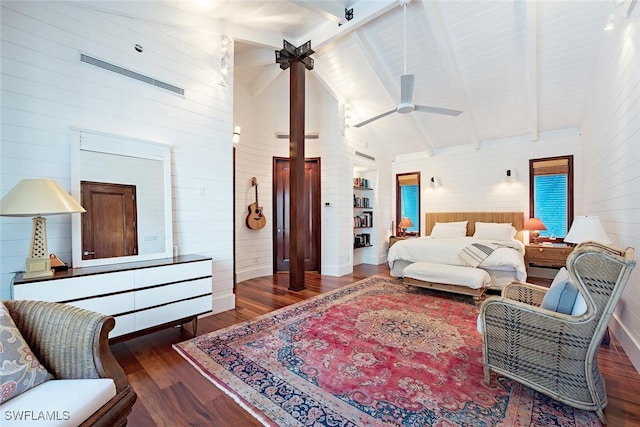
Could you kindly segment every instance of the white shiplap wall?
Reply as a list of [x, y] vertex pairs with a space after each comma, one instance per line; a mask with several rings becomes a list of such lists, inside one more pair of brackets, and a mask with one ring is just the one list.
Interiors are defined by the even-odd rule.
[[[635, 247], [637, 263], [640, 249], [640, 12], [637, 5], [628, 20], [622, 20], [613, 31], [603, 33], [604, 41], [588, 100], [585, 105], [583, 164], [585, 172], [583, 182], [584, 200], [583, 209], [576, 214], [598, 215], [611, 240], [619, 247]], [[640, 370], [640, 279], [640, 268], [636, 267], [617, 307], [610, 327], [636, 368]]]
[[[233, 80], [226, 87], [219, 85], [220, 36], [166, 28], [162, 25], [76, 7], [72, 3], [34, 2], [2, 2], [2, 145], [0, 194], [4, 195], [23, 177], [54, 177], [65, 189], [70, 190], [70, 126], [164, 143], [172, 145], [172, 162], [174, 241], [180, 254], [195, 253], [213, 257], [213, 277], [214, 311], [233, 309], [231, 208], [232, 200], [231, 138], [233, 99]], [[1, 218], [1, 298], [9, 298], [12, 272], [23, 269], [30, 238], [31, 220], [22, 218]], [[183, 96], [80, 62], [81, 52], [186, 89]], [[49, 250], [69, 262], [71, 249], [70, 219], [65, 215], [49, 217], [48, 222]], [[133, 49], [137, 42], [145, 48], [142, 54]]]
[[[529, 159], [565, 155], [574, 155], [575, 206], [580, 206], [581, 200], [580, 184], [582, 173], [580, 158], [581, 154], [580, 137], [576, 129], [568, 129], [539, 135], [539, 141], [533, 142], [525, 138], [488, 142], [484, 142], [481, 150], [466, 149], [450, 150], [439, 153], [432, 157], [406, 156], [396, 161], [394, 165], [394, 173], [421, 171], [421, 235], [425, 234], [424, 212], [461, 211], [523, 211], [526, 219], [529, 213]], [[517, 180], [508, 182], [505, 175], [508, 168], [517, 175]], [[430, 185], [431, 176], [436, 176], [441, 185], [435, 188]]]
[[[272, 171], [273, 157], [289, 157], [289, 140], [275, 138], [275, 132], [289, 132], [289, 71], [282, 71], [275, 81], [259, 94], [252, 95], [250, 89], [252, 82], [245, 84], [236, 79], [235, 93], [234, 122], [242, 128], [241, 141], [236, 147], [236, 269], [238, 282], [251, 278], [273, 274], [272, 226], [273, 222]], [[340, 115], [340, 105], [310, 71], [306, 76], [306, 112], [305, 129], [306, 133], [319, 132], [319, 139], [307, 140], [305, 144], [305, 157], [321, 157], [321, 247], [321, 272], [326, 275], [340, 276], [351, 272], [354, 265], [353, 236], [352, 181], [355, 150], [366, 151], [364, 141], [354, 141], [343, 135], [343, 121]], [[267, 219], [267, 224], [262, 230], [249, 230], [245, 225], [248, 204], [254, 202], [255, 193], [250, 183], [254, 175], [259, 181], [259, 200]], [[368, 165], [381, 176], [384, 186], [376, 191], [376, 198], [382, 198], [385, 207], [390, 196], [389, 178], [391, 167], [388, 156], [377, 156], [377, 161]], [[386, 244], [383, 239], [378, 239], [379, 248], [371, 248], [371, 255], [366, 262], [375, 263], [384, 262]], [[376, 225], [384, 229], [390, 220], [388, 209], [376, 210]], [[375, 151], [368, 154], [376, 156]]]

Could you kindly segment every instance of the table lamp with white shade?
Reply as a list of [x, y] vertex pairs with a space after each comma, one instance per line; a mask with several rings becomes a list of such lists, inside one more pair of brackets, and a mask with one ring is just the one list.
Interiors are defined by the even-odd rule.
[[604, 243], [612, 243], [603, 227], [598, 216], [576, 216], [569, 231], [564, 239], [564, 243], [577, 244], [589, 240]]
[[84, 208], [74, 199], [55, 181], [51, 179], [23, 179], [15, 187], [4, 196], [0, 202], [0, 215], [20, 217], [29, 216], [33, 217], [33, 226], [29, 256], [27, 257], [24, 278], [44, 277], [53, 275], [47, 246], [46, 227], [46, 219], [41, 215], [51, 215], [86, 212]]

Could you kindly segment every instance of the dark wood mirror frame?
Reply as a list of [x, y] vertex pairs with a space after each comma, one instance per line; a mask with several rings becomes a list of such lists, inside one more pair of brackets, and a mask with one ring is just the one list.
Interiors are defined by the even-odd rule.
[[418, 198], [417, 204], [418, 208], [417, 216], [418, 220], [418, 224], [414, 224], [418, 228], [417, 232], [407, 232], [406, 236], [420, 236], [421, 232], [421, 223], [420, 225], [421, 217], [421, 179], [420, 172], [410, 172], [406, 173], [402, 173], [396, 174], [396, 218], [394, 234], [399, 235], [400, 231], [397, 226], [400, 222], [402, 213], [402, 205], [401, 190], [402, 182], [405, 181], [417, 182], [418, 190], [417, 196]]
[[[559, 166], [554, 167], [560, 171], [564, 171], [567, 175], [567, 210], [566, 225], [567, 232], [571, 227], [574, 216], [574, 176], [573, 155], [560, 156], [531, 159], [529, 161], [529, 217], [534, 217], [535, 211], [534, 178], [536, 174], [536, 165], [547, 163], [563, 163]], [[538, 242], [545, 242], [552, 241], [558, 243], [563, 242], [563, 238], [557, 238], [552, 240], [547, 237], [539, 237]]]

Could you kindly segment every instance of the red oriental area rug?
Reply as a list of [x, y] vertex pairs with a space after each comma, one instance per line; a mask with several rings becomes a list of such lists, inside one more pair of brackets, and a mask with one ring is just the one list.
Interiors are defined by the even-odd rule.
[[173, 347], [206, 377], [231, 396], [265, 425], [272, 426], [584, 426], [601, 426], [595, 413], [579, 410], [557, 402], [503, 377], [493, 374], [489, 387], [483, 383], [481, 336], [476, 330], [477, 308], [465, 300], [403, 285], [396, 280], [373, 277], [242, 323], [177, 344]]

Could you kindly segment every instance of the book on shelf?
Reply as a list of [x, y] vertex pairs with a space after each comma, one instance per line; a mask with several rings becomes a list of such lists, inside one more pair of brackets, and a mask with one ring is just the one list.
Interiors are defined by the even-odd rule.
[[358, 177], [354, 177], [353, 179], [354, 187], [370, 188], [369, 185], [369, 180], [365, 178]]

